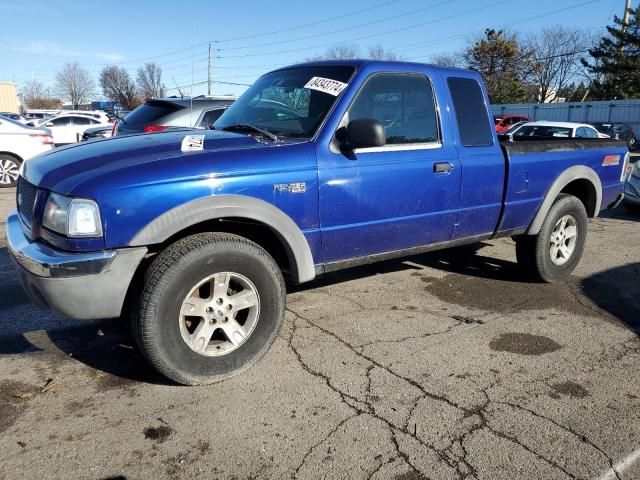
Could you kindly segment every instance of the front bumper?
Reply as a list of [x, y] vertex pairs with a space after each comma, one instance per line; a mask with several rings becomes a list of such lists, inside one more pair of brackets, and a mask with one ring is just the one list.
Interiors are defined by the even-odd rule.
[[98, 319], [118, 317], [121, 313], [127, 291], [137, 268], [147, 252], [147, 247], [130, 248], [81, 253], [69, 253], [54, 249], [41, 242], [32, 242], [24, 234], [18, 213], [14, 210], [9, 216], [6, 223], [8, 249], [17, 266], [18, 275], [24, 288], [33, 302], [41, 308], [50, 310], [67, 317], [80, 320]]
[[640, 206], [640, 177], [630, 175], [626, 181], [624, 187], [624, 196], [625, 194], [624, 203]]

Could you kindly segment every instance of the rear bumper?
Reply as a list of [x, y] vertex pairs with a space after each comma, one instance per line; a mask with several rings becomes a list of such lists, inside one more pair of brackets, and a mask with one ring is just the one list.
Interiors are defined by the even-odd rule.
[[7, 231], [8, 249], [17, 266], [17, 271], [22, 285], [33, 302], [40, 307], [74, 319], [83, 320], [119, 317], [126, 294], [136, 270], [147, 251], [146, 247], [131, 248], [81, 253], [70, 253], [56, 250], [41, 242], [32, 242], [24, 235], [18, 213], [14, 210], [7, 219]]

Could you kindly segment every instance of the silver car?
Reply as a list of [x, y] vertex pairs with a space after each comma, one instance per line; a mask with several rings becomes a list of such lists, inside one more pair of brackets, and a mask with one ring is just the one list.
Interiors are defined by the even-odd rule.
[[130, 134], [159, 132], [175, 128], [206, 128], [214, 123], [226, 109], [235, 101], [236, 97], [226, 96], [218, 96], [212, 97], [204, 96], [192, 97], [194, 98], [181, 97], [147, 100], [116, 123], [114, 135], [125, 135]]
[[631, 213], [640, 214], [640, 161], [636, 161], [633, 166], [631, 172], [628, 176], [624, 188], [624, 207]]

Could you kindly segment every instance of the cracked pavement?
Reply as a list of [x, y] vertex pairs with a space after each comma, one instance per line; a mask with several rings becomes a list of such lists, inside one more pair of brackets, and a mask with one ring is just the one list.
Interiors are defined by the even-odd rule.
[[[208, 387], [182, 387], [170, 384], [143, 362], [124, 326], [115, 321], [75, 322], [35, 309], [21, 291], [3, 242], [0, 252], [0, 478], [159, 479], [223, 478], [474, 479], [639, 479], [640, 415], [640, 221], [619, 209], [592, 221], [583, 260], [569, 280], [551, 285], [526, 283], [517, 268], [512, 240], [504, 239], [335, 273], [290, 290], [284, 325], [269, 354], [257, 365], [242, 375]], [[12, 206], [14, 191], [0, 191], [0, 222]]]

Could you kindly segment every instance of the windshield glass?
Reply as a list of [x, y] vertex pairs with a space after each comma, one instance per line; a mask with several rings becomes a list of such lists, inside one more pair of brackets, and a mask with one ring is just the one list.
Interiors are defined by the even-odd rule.
[[525, 125], [515, 132], [514, 135], [518, 137], [523, 136], [546, 137], [555, 137], [566, 138], [571, 137], [572, 129], [570, 128], [552, 126], [530, 125]]
[[597, 130], [603, 133], [608, 134], [613, 130], [613, 126], [612, 124], [604, 123], [599, 124], [595, 123], [596, 124], [592, 124]]
[[[214, 129], [221, 130], [240, 125], [251, 125], [265, 130], [278, 136], [302, 138], [309, 138], [314, 135], [342, 90], [341, 84], [346, 84], [355, 70], [351, 66], [315, 66], [287, 69], [269, 73], [259, 78], [214, 124]], [[304, 88], [314, 78], [316, 88]], [[323, 89], [331, 92], [326, 93]]]

